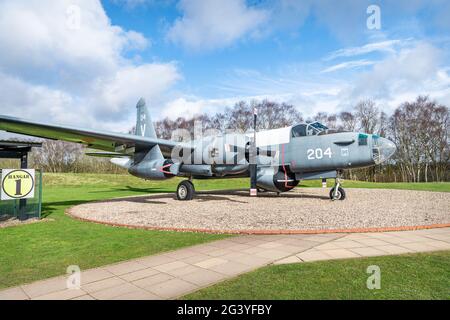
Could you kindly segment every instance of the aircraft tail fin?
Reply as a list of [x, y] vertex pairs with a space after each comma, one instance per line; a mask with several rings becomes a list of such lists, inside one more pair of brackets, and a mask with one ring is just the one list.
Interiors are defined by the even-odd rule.
[[137, 110], [137, 114], [135, 131], [135, 135], [153, 138], [157, 138], [155, 129], [151, 118], [144, 98], [140, 98], [136, 106]]
[[[151, 118], [144, 98], [140, 98], [136, 106], [137, 110], [137, 114], [135, 131], [135, 135], [140, 136], [152, 138], [157, 138], [155, 129]], [[137, 161], [147, 160], [164, 159], [160, 149], [159, 145], [154, 145], [151, 149], [140, 154], [135, 155], [135, 161], [138, 159], [141, 159]]]

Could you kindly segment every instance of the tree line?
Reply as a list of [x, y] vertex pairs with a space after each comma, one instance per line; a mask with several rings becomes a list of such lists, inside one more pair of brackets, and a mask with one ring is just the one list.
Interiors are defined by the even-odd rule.
[[157, 122], [155, 127], [159, 137], [171, 140], [173, 131], [179, 128], [186, 129], [193, 133], [195, 121], [201, 121], [204, 129], [215, 129], [222, 131], [227, 129], [245, 131], [252, 127], [253, 115], [253, 109], [258, 108], [258, 130], [273, 129], [292, 125], [305, 121], [319, 121], [331, 129], [342, 131], [356, 131], [374, 134], [391, 139], [397, 146], [397, 151], [393, 158], [382, 165], [364, 169], [345, 171], [345, 177], [352, 179], [385, 182], [411, 182], [450, 181], [450, 164], [449, 135], [450, 124], [449, 109], [426, 96], [419, 96], [415, 101], [403, 103], [395, 109], [391, 115], [386, 114], [373, 100], [368, 99], [359, 101], [352, 109], [338, 113], [319, 112], [312, 117], [304, 119], [301, 113], [291, 104], [273, 102], [268, 100], [247, 102], [241, 101], [223, 112], [212, 115], [203, 114], [189, 119], [182, 117], [173, 120], [166, 118]]
[[[320, 121], [331, 129], [346, 131], [356, 131], [380, 135], [393, 141], [397, 146], [397, 152], [387, 163], [369, 168], [345, 171], [345, 177], [351, 179], [385, 182], [415, 182], [450, 181], [450, 161], [449, 138], [450, 125], [449, 108], [440, 104], [426, 96], [419, 96], [415, 101], [405, 102], [398, 106], [389, 116], [373, 101], [369, 99], [358, 102], [352, 109], [338, 113], [319, 112], [313, 116], [305, 119], [293, 104], [281, 103], [267, 100], [259, 101], [241, 101], [223, 111], [212, 115], [201, 114], [191, 118], [179, 117], [174, 120], [167, 118], [155, 122], [155, 128], [159, 138], [172, 139], [175, 129], [185, 129], [193, 133], [195, 121], [201, 121], [204, 130], [215, 129], [220, 131], [231, 130], [248, 131], [252, 126], [254, 108], [258, 109], [258, 130], [273, 129], [292, 125], [306, 121]], [[113, 165], [106, 159], [87, 157], [83, 146], [66, 142], [46, 140], [41, 149], [34, 149], [31, 157], [33, 166], [48, 172], [84, 172], [107, 173], [124, 173], [124, 170]]]

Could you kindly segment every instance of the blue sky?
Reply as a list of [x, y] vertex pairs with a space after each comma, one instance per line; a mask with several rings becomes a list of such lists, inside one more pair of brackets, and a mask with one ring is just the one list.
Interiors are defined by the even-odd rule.
[[[125, 130], [134, 119], [134, 105], [141, 95], [146, 98], [155, 118], [189, 116], [202, 112], [216, 113], [242, 99], [247, 100], [266, 98], [294, 104], [306, 117], [318, 111], [339, 112], [350, 108], [360, 99], [372, 98], [383, 111], [390, 112], [404, 100], [411, 100], [420, 94], [427, 94], [442, 103], [450, 105], [450, 2], [443, 0], [420, 1], [416, 0], [382, 1], [350, 0], [335, 1], [315, 0], [294, 1], [244, 0], [103, 0], [19, 1], [3, 0], [0, 4], [0, 47], [9, 49], [0, 51], [0, 113], [70, 124]], [[379, 16], [380, 28], [366, 23]]]

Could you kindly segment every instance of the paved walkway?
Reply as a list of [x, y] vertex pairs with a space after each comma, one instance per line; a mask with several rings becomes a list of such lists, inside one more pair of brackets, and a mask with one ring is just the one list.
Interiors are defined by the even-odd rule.
[[450, 250], [450, 228], [433, 229], [412, 231], [369, 233], [301, 235], [255, 235], [241, 236], [186, 248], [158, 255], [146, 257], [81, 272], [81, 289], [67, 289], [67, 276], [62, 276], [0, 291], [0, 299], [173, 299], [210, 285], [269, 264], [276, 264], [385, 255], [441, 250]]

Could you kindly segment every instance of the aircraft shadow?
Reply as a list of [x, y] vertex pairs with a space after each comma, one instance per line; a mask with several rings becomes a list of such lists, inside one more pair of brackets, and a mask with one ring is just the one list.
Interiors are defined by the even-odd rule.
[[[97, 200], [73, 200], [63, 201], [43, 202], [41, 217], [45, 218], [49, 216], [62, 206], [67, 207], [71, 207], [82, 204], [96, 202], [101, 203], [110, 202], [120, 202], [125, 201], [137, 203], [142, 203], [162, 205], [169, 204], [163, 199], [175, 199], [174, 193], [167, 193], [167, 190], [155, 189], [150, 189], [126, 187], [113, 190], [113, 191], [122, 190], [130, 191], [131, 190], [144, 193], [158, 193], [156, 194], [134, 196], [96, 201]], [[248, 189], [236, 189], [233, 190], [200, 191], [196, 193], [195, 200], [199, 202], [228, 201], [235, 203], [246, 203], [245, 198], [249, 198]], [[279, 196], [271, 192], [259, 192], [257, 197], [266, 198], [290, 198], [295, 199], [299, 198], [308, 199], [317, 199], [325, 201], [329, 201], [329, 197], [327, 196], [299, 193], [283, 193]], [[242, 200], [236, 199], [235, 196], [242, 198]]]
[[45, 202], [45, 200], [42, 204], [41, 218], [46, 218], [57, 210], [62, 206], [67, 207], [71, 207], [82, 204], [90, 202], [91, 201], [81, 200], [69, 200], [67, 201], [61, 201]]
[[167, 189], [153, 188], [138, 188], [129, 186], [125, 186], [125, 187], [112, 188], [109, 190], [105, 190], [91, 191], [88, 193], [107, 193], [125, 191], [129, 191], [146, 194], [147, 193], [160, 193], [167, 192]]
[[[194, 200], [199, 202], [224, 201], [224, 200], [236, 203], [246, 203], [245, 198], [249, 198], [250, 196], [247, 189], [237, 189], [235, 190], [200, 191], [196, 193]], [[159, 193], [161, 194], [134, 196], [98, 201], [99, 202], [120, 202], [124, 201], [137, 203], [160, 204], [168, 204], [163, 199], [174, 199], [177, 197], [172, 193]], [[329, 196], [299, 193], [284, 193], [280, 195], [270, 192], [259, 192], [257, 197], [266, 198], [288, 198], [297, 199], [301, 198], [306, 199], [310, 199], [329, 200]], [[235, 199], [237, 197], [242, 198], [242, 200]]]
[[[258, 197], [265, 198], [306, 198], [313, 199], [330, 200], [329, 196], [324, 195], [320, 195], [301, 193], [289, 193], [291, 192], [282, 193], [279, 195], [273, 192], [258, 192]], [[239, 189], [235, 190], [211, 191], [202, 191], [197, 193], [197, 195], [201, 194], [205, 194], [232, 195], [241, 197], [246, 198], [250, 197], [248, 189]]]

